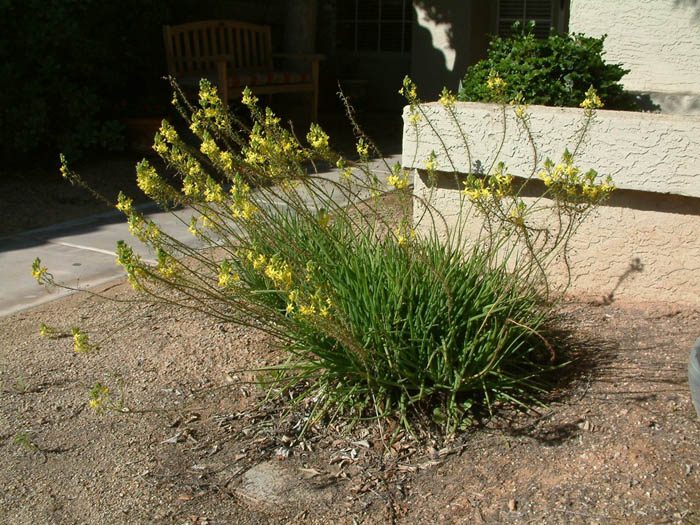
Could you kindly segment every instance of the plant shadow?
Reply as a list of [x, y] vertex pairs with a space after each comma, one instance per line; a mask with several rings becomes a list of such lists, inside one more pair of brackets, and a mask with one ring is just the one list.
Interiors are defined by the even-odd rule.
[[490, 408], [484, 401], [473, 407], [474, 424], [472, 430], [491, 430], [510, 438], [531, 438], [546, 447], [557, 446], [576, 438], [581, 433], [585, 420], [579, 417], [572, 421], [547, 423], [557, 412], [561, 405], [576, 405], [586, 394], [590, 385], [590, 378], [600, 371], [610, 366], [619, 351], [619, 343], [612, 341], [579, 334], [568, 315], [559, 313], [555, 315], [547, 339], [556, 353], [553, 369], [538, 377], [539, 390], [521, 405], [514, 403], [493, 403]]

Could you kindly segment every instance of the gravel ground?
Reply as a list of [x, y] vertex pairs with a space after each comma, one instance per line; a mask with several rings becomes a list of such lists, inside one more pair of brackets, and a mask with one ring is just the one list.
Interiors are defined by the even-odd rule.
[[[261, 395], [249, 370], [277, 362], [282, 357], [268, 336], [254, 330], [220, 324], [190, 312], [129, 302], [135, 295], [123, 281], [103, 286], [105, 299], [81, 293], [0, 319], [0, 380], [0, 449], [3, 459], [0, 469], [0, 523], [481, 523], [696, 523], [700, 518], [700, 428], [690, 400], [686, 371], [688, 352], [698, 332], [700, 312], [680, 305], [598, 305], [573, 301], [562, 305], [561, 320], [567, 350], [577, 361], [538, 411], [520, 412], [504, 405], [491, 419], [477, 419], [470, 431], [448, 440], [424, 431], [417, 440], [405, 435], [391, 446], [381, 438], [392, 429], [371, 424], [348, 431], [343, 425], [315, 429], [298, 442], [299, 416], [284, 416], [276, 405], [260, 405]], [[100, 351], [88, 356], [73, 353], [71, 337], [48, 339], [38, 335], [41, 322], [65, 332], [77, 324], [101, 342]], [[97, 382], [109, 387], [115, 399], [123, 396], [128, 413], [97, 413], [88, 407], [88, 391]]]
[[[0, 319], [0, 455], [0, 524], [75, 523], [152, 523], [203, 524], [236, 523], [700, 523], [700, 426], [691, 403], [686, 370], [689, 350], [700, 331], [700, 311], [684, 304], [601, 304], [574, 299], [560, 306], [560, 350], [575, 360], [537, 410], [520, 411], [508, 406], [498, 406], [493, 418], [477, 417], [469, 430], [448, 440], [425, 427], [416, 438], [403, 434], [392, 444], [383, 439], [396, 424], [315, 428], [298, 440], [301, 414], [284, 414], [276, 404], [263, 404], [253, 369], [278, 362], [283, 357], [269, 337], [255, 330], [221, 324], [191, 312], [134, 302], [134, 293], [121, 279], [100, 288], [103, 298], [83, 292]], [[3, 235], [103, 210], [88, 197], [51, 179], [27, 192], [28, 174], [2, 178]], [[121, 157], [87, 165], [87, 175], [113, 193], [133, 179], [133, 158]], [[41, 322], [67, 334], [74, 325], [86, 330], [102, 348], [91, 355], [74, 354], [71, 337], [46, 338], [38, 335]], [[122, 398], [129, 411], [97, 413], [89, 407], [88, 391], [98, 382], [109, 388], [114, 399]]]

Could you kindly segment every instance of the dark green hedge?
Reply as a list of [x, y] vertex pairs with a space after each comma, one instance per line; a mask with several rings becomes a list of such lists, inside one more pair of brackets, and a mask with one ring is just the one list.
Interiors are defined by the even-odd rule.
[[628, 71], [619, 64], [608, 64], [603, 59], [605, 37], [599, 38], [587, 37], [581, 34], [560, 35], [552, 34], [546, 39], [535, 39], [531, 26], [521, 30], [517, 28], [514, 36], [507, 38], [493, 37], [489, 46], [487, 58], [470, 67], [463, 80], [457, 99], [465, 101], [489, 101], [491, 94], [486, 84], [489, 73], [493, 70], [507, 83], [506, 95], [512, 99], [521, 94], [525, 103], [558, 106], [577, 107], [585, 97], [585, 93], [592, 84], [607, 109], [639, 110], [635, 97], [624, 90], [619, 81]]
[[158, 78], [165, 72], [162, 47], [161, 26], [167, 14], [164, 0], [0, 0], [0, 17], [4, 22], [0, 37], [0, 148], [3, 158], [19, 161], [44, 154], [55, 159], [59, 150], [74, 155], [93, 147], [118, 148], [121, 142], [119, 125], [115, 118], [115, 108], [121, 100], [142, 88], [147, 91], [157, 89]]

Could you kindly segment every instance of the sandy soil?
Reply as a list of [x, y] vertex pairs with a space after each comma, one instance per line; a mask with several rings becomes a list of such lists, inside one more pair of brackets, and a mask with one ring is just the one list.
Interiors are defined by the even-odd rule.
[[[89, 523], [255, 524], [260, 523], [700, 523], [700, 426], [691, 403], [686, 370], [689, 350], [700, 331], [700, 310], [680, 304], [603, 304], [571, 300], [560, 307], [561, 351], [575, 359], [537, 411], [522, 412], [507, 406], [498, 407], [493, 418], [477, 417], [470, 430], [448, 440], [425, 428], [416, 439], [404, 434], [392, 444], [382, 438], [392, 431], [392, 422], [347, 428], [342, 423], [314, 429], [298, 440], [304, 411], [284, 415], [278, 403], [264, 404], [252, 370], [278, 361], [283, 357], [270, 338], [254, 330], [220, 324], [191, 312], [133, 302], [134, 293], [121, 279], [100, 288], [105, 299], [84, 292], [0, 319], [0, 524]], [[90, 197], [70, 192], [65, 203], [48, 206], [63, 194], [44, 187], [37, 195], [14, 199], [0, 235], [92, 212]], [[74, 325], [86, 330], [101, 349], [89, 355], [74, 354], [72, 337], [45, 338], [38, 335], [41, 322], [67, 334]], [[122, 398], [128, 411], [97, 413], [89, 407], [89, 391], [98, 381], [109, 388], [114, 399]], [[5, 178], [1, 187], [20, 193], [25, 184]], [[132, 173], [133, 159], [123, 159], [123, 166], [112, 173]], [[106, 186], [124, 187], [115, 175]]]
[[[276, 404], [260, 406], [262, 394], [248, 370], [277, 362], [281, 355], [267, 336], [253, 330], [219, 324], [189, 312], [128, 302], [135, 295], [119, 280], [102, 288], [109, 300], [82, 293], [0, 319], [0, 448], [3, 460], [0, 470], [0, 523], [480, 523], [693, 523], [700, 520], [700, 427], [690, 401], [686, 370], [688, 353], [700, 326], [700, 312], [677, 305], [597, 305], [571, 301], [562, 307], [561, 324], [568, 337], [567, 347], [577, 363], [537, 412], [524, 413], [502, 406], [492, 419], [477, 420], [472, 429], [448, 441], [424, 432], [417, 441], [406, 435], [391, 447], [380, 438], [391, 429], [373, 424], [346, 432], [342, 424], [314, 430], [298, 441], [301, 413], [284, 418]], [[102, 348], [89, 356], [73, 353], [71, 337], [47, 338], [38, 335], [41, 322], [65, 332], [79, 324]], [[97, 413], [88, 406], [88, 391], [97, 381], [109, 387], [115, 400], [122, 395], [128, 412]]]

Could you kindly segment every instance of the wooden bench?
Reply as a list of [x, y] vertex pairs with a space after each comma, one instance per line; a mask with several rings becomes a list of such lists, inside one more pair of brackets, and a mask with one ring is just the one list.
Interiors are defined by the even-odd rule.
[[[305, 92], [311, 94], [311, 121], [317, 122], [319, 62], [324, 56], [316, 54], [272, 54], [270, 26], [227, 20], [212, 20], [162, 27], [169, 74], [176, 79], [185, 91], [197, 91], [200, 78], [207, 78], [217, 87], [223, 102], [227, 104], [231, 97], [240, 96], [246, 86], [257, 95], [297, 92]], [[287, 71], [274, 68], [273, 58], [304, 61], [309, 64], [308, 71]]]

